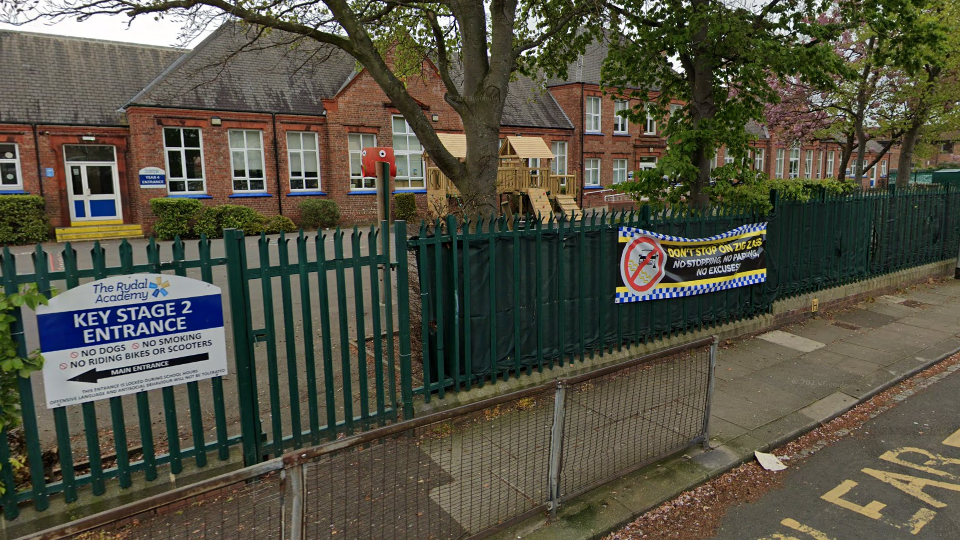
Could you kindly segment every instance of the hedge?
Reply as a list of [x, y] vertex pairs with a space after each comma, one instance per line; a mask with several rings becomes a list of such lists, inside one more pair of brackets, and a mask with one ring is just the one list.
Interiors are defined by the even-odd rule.
[[205, 208], [197, 217], [194, 227], [194, 233], [198, 235], [205, 234], [209, 238], [218, 238], [222, 237], [224, 229], [232, 228], [242, 230], [245, 235], [260, 234], [264, 229], [265, 217], [249, 207], [238, 205], [220, 205], [218, 206]]
[[42, 197], [33, 195], [6, 195], [0, 197], [0, 244], [27, 244], [44, 242], [48, 240], [50, 231], [50, 223], [45, 211], [45, 205]]
[[411, 193], [399, 193], [394, 196], [395, 208], [395, 218], [398, 220], [411, 221], [415, 221], [419, 213], [416, 204], [415, 194]]
[[169, 240], [178, 236], [185, 238], [191, 236], [193, 232], [193, 222], [203, 210], [203, 205], [199, 200], [191, 199], [156, 198], [150, 200], [150, 206], [152, 211], [157, 218], [157, 222], [153, 225], [153, 232], [156, 237], [162, 240]]
[[308, 199], [300, 202], [299, 206], [300, 212], [300, 225], [306, 229], [314, 229], [329, 228], [334, 226], [339, 222], [340, 216], [339, 207], [335, 201], [326, 199]]

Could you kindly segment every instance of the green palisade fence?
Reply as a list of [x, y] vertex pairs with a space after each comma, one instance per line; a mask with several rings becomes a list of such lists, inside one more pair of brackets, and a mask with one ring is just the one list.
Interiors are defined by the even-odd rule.
[[[960, 192], [939, 186], [898, 191], [894, 189], [833, 196], [822, 193], [806, 201], [782, 200], [772, 192], [773, 210], [767, 216], [731, 207], [696, 213], [666, 210], [653, 214], [647, 206], [638, 212], [589, 214], [575, 220], [501, 219], [458, 224], [454, 219], [421, 224], [419, 235], [409, 242], [419, 270], [423, 319], [423, 379], [416, 391], [426, 399], [478, 385], [576, 361], [634, 344], [706, 328], [767, 312], [777, 300], [956, 257], [960, 235]], [[624, 224], [674, 236], [705, 238], [742, 225], [767, 220], [767, 283], [677, 299], [623, 304], [614, 304], [618, 227]]]

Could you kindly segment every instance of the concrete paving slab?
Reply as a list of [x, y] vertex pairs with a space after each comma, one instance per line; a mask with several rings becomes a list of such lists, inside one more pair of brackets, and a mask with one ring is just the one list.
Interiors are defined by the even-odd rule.
[[915, 353], [929, 345], [912, 339], [908, 339], [907, 336], [894, 334], [883, 330], [876, 329], [865, 334], [843, 340], [843, 344], [855, 345], [881, 352], [889, 353], [897, 357], [901, 357]]
[[883, 302], [865, 303], [864, 309], [871, 312], [894, 317], [898, 319], [904, 317], [910, 316], [916, 312], [918, 308], [900, 304], [894, 304]]
[[920, 290], [918, 291], [911, 291], [906, 293], [905, 295], [907, 299], [915, 300], [926, 303], [936, 305], [941, 305], [950, 300], [935, 291]]
[[718, 444], [726, 442], [736, 438], [746, 433], [747, 429], [727, 421], [715, 415], [711, 415], [710, 426], [710, 439], [713, 444]]
[[858, 330], [842, 327], [834, 324], [834, 321], [826, 319], [816, 319], [808, 322], [802, 325], [794, 325], [786, 331], [808, 339], [826, 344], [828, 344], [859, 334]]
[[[675, 496], [681, 492], [676, 489], [681, 482], [685, 482], [689, 485], [695, 485], [707, 479], [707, 471], [713, 470], [702, 465], [694, 460], [686, 460], [682, 459], [672, 460], [666, 466], [658, 468], [653, 472], [637, 479], [640, 489], [627, 489], [630, 481], [618, 482], [624, 486], [617, 485], [611, 491], [616, 491], [615, 498], [623, 506], [636, 512], [643, 512], [659, 502], [665, 494], [669, 498]], [[734, 450], [726, 449], [730, 454], [735, 455]]]
[[715, 374], [718, 379], [729, 381], [748, 375], [756, 371], [740, 364], [724, 360], [720, 360], [720, 355], [718, 355], [718, 359], [715, 371]]
[[936, 330], [949, 333], [953, 335], [960, 333], [960, 321], [945, 318], [942, 314], [932, 313], [923, 313], [898, 320], [900, 324], [912, 326], [920, 328]]
[[905, 358], [891, 365], [886, 367], [887, 371], [894, 376], [900, 376], [908, 373], [930, 362], [922, 357], [911, 357], [909, 358]]
[[750, 432], [751, 436], [759, 440], [767, 442], [769, 444], [775, 444], [790, 438], [797, 433], [807, 431], [816, 425], [814, 421], [805, 415], [797, 411], [777, 419]]
[[841, 355], [873, 363], [878, 366], [895, 362], [901, 358], [901, 355], [886, 352], [842, 341], [838, 343], [832, 344], [827, 352]]
[[[779, 402], [768, 402], [761, 404], [749, 400], [744, 397], [724, 392], [716, 392], [712, 410], [713, 415], [739, 426], [752, 430], [770, 422], [803, 406], [802, 399], [793, 395], [787, 403]], [[753, 399], [761, 401], [758, 397]]]
[[847, 323], [866, 328], [876, 328], [894, 321], [897, 317], [873, 312], [861, 309], [854, 309], [836, 316], [836, 319]]
[[960, 337], [950, 337], [935, 344], [921, 351], [917, 354], [918, 357], [930, 360], [936, 359], [952, 353], [960, 348]]
[[855, 375], [863, 377], [871, 374], [878, 370], [882, 370], [885, 366], [865, 360], [854, 358], [850, 358], [840, 362], [835, 365], [837, 368]]
[[769, 342], [805, 353], [811, 352], [825, 346], [824, 343], [779, 330], [776, 330], [759, 335], [758, 338]]
[[799, 413], [816, 422], [823, 422], [828, 420], [845, 411], [857, 403], [858, 399], [842, 392], [836, 392], [823, 398], [799, 411]]
[[902, 304], [907, 299], [903, 296], [891, 295], [883, 295], [875, 299], [879, 302], [890, 304]]
[[724, 446], [720, 446], [711, 450], [699, 454], [691, 460], [707, 470], [730, 468], [740, 463], [742, 457], [731, 448]]
[[811, 401], [819, 399], [836, 391], [840, 388], [857, 380], [860, 376], [805, 356], [797, 359], [785, 361], [775, 366], [757, 372], [751, 376], [774, 388], [778, 388]]
[[834, 366], [843, 361], [850, 359], [852, 357], [833, 352], [833, 345], [829, 348], [825, 348], [804, 355], [799, 358], [810, 362], [830, 366]]
[[[776, 363], [783, 360], [793, 358], [800, 356], [804, 352], [760, 339], [748, 339], [733, 345], [728, 349], [724, 349], [724, 351], [728, 350], [732, 353], [728, 359], [755, 369]], [[753, 365], [754, 359], [760, 359], [759, 365]]]
[[889, 372], [885, 370], [878, 370], [865, 376], [859, 381], [840, 389], [844, 393], [860, 400], [874, 392], [877, 388], [881, 387], [890, 382], [893, 378]]

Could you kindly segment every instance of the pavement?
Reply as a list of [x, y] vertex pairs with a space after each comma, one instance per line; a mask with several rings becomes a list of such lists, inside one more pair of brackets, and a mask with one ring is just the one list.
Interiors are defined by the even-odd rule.
[[842, 540], [870, 538], [889, 540], [959, 538], [960, 531], [960, 486], [957, 475], [960, 452], [960, 406], [956, 399], [960, 388], [960, 365], [954, 364], [942, 372], [895, 396], [896, 407], [885, 411], [862, 426], [856, 436], [846, 437], [822, 449], [797, 467], [789, 466], [781, 475], [783, 486], [768, 493], [755, 502], [731, 507], [727, 512], [716, 535], [711, 537], [720, 540], [799, 538]]
[[710, 424], [710, 450], [697, 447], [626, 476], [560, 506], [556, 521], [532, 520], [494, 537], [502, 539], [583, 540], [597, 538], [623, 526], [648, 510], [748, 460], [756, 450], [769, 451], [835, 417], [886, 388], [960, 350], [960, 281], [949, 279], [914, 286], [890, 295], [880, 296], [839, 311], [823, 313], [807, 320], [748, 338], [722, 342], [717, 359], [715, 395]]

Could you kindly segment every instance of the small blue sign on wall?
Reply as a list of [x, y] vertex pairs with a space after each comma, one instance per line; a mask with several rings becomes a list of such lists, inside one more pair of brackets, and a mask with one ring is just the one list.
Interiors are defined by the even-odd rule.
[[53, 178], [55, 176], [54, 169], [55, 168], [49, 167], [45, 169], [45, 176], [49, 178]]
[[156, 167], [147, 167], [139, 170], [139, 182], [141, 188], [166, 188], [165, 173], [163, 169]]

